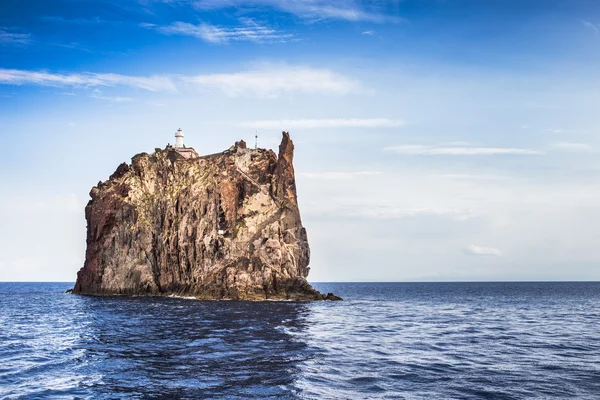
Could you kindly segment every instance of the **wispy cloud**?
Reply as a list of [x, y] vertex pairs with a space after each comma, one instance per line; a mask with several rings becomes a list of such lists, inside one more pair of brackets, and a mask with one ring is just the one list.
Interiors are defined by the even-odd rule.
[[245, 72], [222, 74], [210, 74], [184, 78], [187, 82], [202, 88], [215, 89], [219, 90], [230, 96], [235, 97], [244, 95], [267, 98], [276, 97], [292, 93], [306, 93], [310, 94], [323, 93], [343, 95], [356, 91], [361, 87], [358, 82], [326, 69], [316, 69], [308, 67], [270, 66], [269, 67]]
[[370, 36], [374, 35], [374, 31], [370, 30], [368, 31], [364, 31], [363, 30], [362, 35], [372, 35]]
[[459, 174], [446, 173], [442, 174], [432, 174], [428, 176], [435, 178], [445, 179], [452, 180], [492, 180], [505, 179], [505, 177], [498, 175], [473, 174]]
[[493, 256], [500, 257], [503, 255], [499, 249], [491, 247], [485, 247], [473, 245], [470, 245], [463, 249], [464, 253], [468, 255], [485, 256]]
[[365, 177], [371, 177], [377, 175], [381, 175], [381, 171], [367, 171], [345, 172], [340, 172], [334, 171], [332, 172], [327, 172], [305, 173], [299, 173], [298, 176], [309, 179], [324, 180], [348, 180], [356, 178]]
[[33, 85], [63, 87], [61, 86], [86, 87], [113, 86], [127, 86], [152, 91], [177, 91], [170, 77], [162, 76], [139, 77], [108, 73], [109, 74], [83, 73], [52, 73], [45, 71], [33, 71], [10, 69], [0, 69], [0, 84], [21, 85], [29, 84]]
[[462, 146], [467, 147], [467, 146], [471, 147], [474, 145], [470, 142], [464, 141], [447, 141], [439, 143], [440, 146]]
[[103, 19], [99, 17], [89, 18], [75, 18], [69, 19], [58, 16], [43, 16], [42, 20], [51, 22], [67, 24], [82, 25], [93, 25], [110, 24], [114, 24], [119, 23], [116, 21], [110, 21]]
[[381, 220], [412, 218], [441, 218], [451, 220], [457, 222], [462, 222], [478, 216], [474, 211], [467, 209], [435, 208], [424, 207], [422, 208], [409, 208], [385, 202], [377, 201], [344, 201], [336, 200], [325, 204], [319, 204], [317, 208], [313, 209], [309, 208], [309, 212], [315, 214]]
[[464, 147], [452, 146], [448, 147], [438, 146], [414, 145], [399, 145], [384, 148], [384, 151], [394, 152], [399, 154], [414, 155], [442, 155], [465, 156], [492, 155], [536, 155], [545, 154], [541, 151], [532, 149], [512, 148], [490, 147]]
[[133, 101], [133, 98], [128, 97], [116, 96], [106, 96], [102, 94], [102, 91], [96, 89], [92, 92], [91, 97], [95, 99], [104, 100], [112, 102], [119, 103], [129, 102]]
[[591, 30], [596, 33], [600, 33], [600, 28], [598, 25], [586, 20], [582, 21], [582, 23], [585, 27]]
[[0, 45], [13, 44], [18, 44], [22, 45], [31, 43], [31, 34], [27, 33], [18, 33], [10, 32], [4, 28], [0, 28]]
[[556, 149], [568, 151], [573, 152], [593, 152], [593, 147], [588, 144], [583, 143], [565, 142], [560, 142], [552, 144], [554, 145], [551, 146]]
[[308, 129], [331, 128], [374, 128], [397, 127], [405, 125], [405, 121], [396, 119], [380, 118], [360, 119], [354, 118], [339, 118], [335, 119], [294, 119], [272, 120], [259, 120], [245, 121], [236, 125], [256, 129]]
[[[333, 19], [355, 22], [359, 21], [380, 23], [389, 22], [399, 22], [404, 20], [398, 16], [388, 15], [382, 12], [378, 8], [374, 2], [370, 4], [369, 10], [365, 9], [366, 2], [359, 3], [354, 1], [342, 0], [304, 0], [300, 1], [280, 0], [197, 0], [193, 3], [196, 8], [201, 10], [226, 8], [233, 7], [244, 7], [247, 9], [253, 7], [270, 7], [288, 13], [295, 15], [301, 18], [316, 21], [316, 20]], [[172, 2], [172, 0], [162, 0], [166, 2]]]
[[236, 27], [229, 27], [217, 26], [206, 23], [201, 23], [197, 25], [183, 22], [176, 22], [167, 26], [157, 26], [153, 24], [144, 23], [139, 25], [149, 29], [153, 29], [161, 33], [169, 35], [178, 35], [195, 37], [210, 43], [215, 43], [222, 44], [234, 41], [248, 41], [258, 43], [281, 43], [286, 42], [292, 39], [293, 35], [260, 25], [250, 19], [246, 18], [240, 20], [243, 25]]
[[130, 102], [134, 100], [133, 98], [127, 97], [116, 96], [114, 97], [109, 96], [93, 95], [92, 98], [110, 101], [111, 102], [119, 103]]
[[256, 70], [232, 73], [192, 75], [154, 75], [145, 77], [124, 75], [109, 73], [100, 74], [96, 73], [53, 73], [46, 71], [34, 71], [10, 69], [0, 69], [0, 84], [11, 85], [35, 85], [57, 87], [71, 87], [90, 88], [123, 86], [155, 92], [177, 92], [184, 88], [193, 89], [218, 90], [229, 96], [277, 97], [282, 95], [294, 93], [325, 94], [332, 94], [343, 95], [358, 90], [360, 86], [358, 82], [326, 69], [316, 69], [309, 67], [295, 67], [283, 65], [277, 66], [265, 66]]

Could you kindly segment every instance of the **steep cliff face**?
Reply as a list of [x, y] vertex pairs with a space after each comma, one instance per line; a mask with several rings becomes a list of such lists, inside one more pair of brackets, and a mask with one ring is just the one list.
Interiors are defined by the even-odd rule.
[[91, 199], [85, 210], [87, 222], [87, 247], [84, 267], [79, 271], [73, 292], [80, 294], [178, 295], [195, 296], [202, 299], [245, 299], [250, 300], [273, 299], [308, 300], [328, 298], [314, 290], [306, 280], [310, 254], [306, 231], [302, 225], [297, 200], [293, 164], [294, 145], [285, 131], [278, 156], [271, 150], [246, 148], [245, 142], [239, 142], [223, 153], [184, 160], [173, 148], [159, 149], [152, 155], [142, 153], [133, 157], [130, 165], [122, 163], [108, 181], [99, 184], [90, 191]]

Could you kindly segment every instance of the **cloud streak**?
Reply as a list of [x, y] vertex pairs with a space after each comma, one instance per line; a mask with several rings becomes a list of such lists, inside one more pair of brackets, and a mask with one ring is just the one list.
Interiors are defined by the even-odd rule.
[[4, 29], [0, 29], [0, 45], [5, 44], [27, 44], [31, 43], [31, 34], [27, 33], [17, 33], [9, 32]]
[[463, 249], [464, 253], [468, 255], [481, 256], [489, 256], [502, 257], [502, 253], [499, 249], [491, 247], [485, 247], [473, 245], [470, 245]]
[[118, 21], [108, 21], [103, 19], [99, 17], [89, 18], [77, 18], [69, 19], [57, 16], [46, 16], [41, 18], [43, 20], [56, 23], [68, 24], [79, 25], [92, 25], [111, 24], [115, 24], [120, 22]]
[[[440, 218], [460, 223], [479, 216], [477, 213], [470, 209], [464, 209], [437, 207], [433, 208], [429, 207], [407, 207], [384, 201], [372, 200], [333, 199], [325, 204], [320, 202], [313, 207], [308, 206], [308, 212], [315, 215], [331, 216], [335, 216], [347, 218], [353, 218], [377, 220], [390, 220], [412, 218]], [[349, 180], [356, 176], [347, 176], [340, 175], [336, 180]], [[369, 170], [365, 176], [379, 175], [379, 173], [370, 173]], [[349, 173], [342, 173], [345, 175], [351, 174]]]
[[600, 33], [600, 29], [597, 24], [595, 24], [589, 21], [584, 20], [582, 23], [585, 27], [591, 30], [597, 34]]
[[[353, 22], [357, 22], [361, 21], [378, 23], [393, 22], [399, 22], [403, 20], [402, 18], [385, 14], [376, 9], [374, 11], [366, 10], [355, 1], [341, 0], [306, 0], [300, 1], [278, 0], [198, 0], [193, 3], [196, 9], [201, 10], [205, 10], [237, 7], [252, 8], [269, 7], [284, 12], [292, 14], [303, 19], [315, 21], [332, 19]], [[164, 0], [163, 1], [169, 2], [172, 0]]]
[[133, 98], [120, 96], [107, 96], [103, 95], [101, 91], [95, 89], [90, 97], [91, 97], [95, 99], [104, 100], [116, 103], [122, 103], [129, 102], [133, 101]]
[[399, 145], [384, 148], [384, 151], [395, 152], [393, 153], [408, 155], [425, 155], [430, 156], [441, 155], [464, 156], [478, 156], [501, 155], [538, 155], [545, 154], [541, 151], [532, 149], [494, 147], [465, 147], [451, 146], [447, 147], [441, 146], [411, 145]]
[[340, 172], [335, 171], [331, 172], [305, 173], [299, 173], [298, 176], [309, 179], [324, 180], [348, 180], [356, 178], [365, 177], [371, 177], [377, 175], [381, 175], [381, 171], [367, 171], [345, 172]]
[[285, 94], [298, 93], [312, 94], [323, 93], [342, 95], [357, 91], [360, 85], [355, 81], [326, 69], [315, 69], [308, 67], [274, 67], [252, 71], [226, 74], [209, 74], [185, 78], [187, 82], [201, 88], [214, 89], [220, 90], [229, 96], [234, 97], [247, 95], [257, 97], [267, 98], [278, 97]]
[[380, 118], [360, 119], [354, 118], [338, 118], [334, 119], [294, 119], [272, 120], [255, 120], [242, 122], [236, 125], [243, 127], [257, 129], [309, 129], [332, 128], [379, 128], [400, 127], [405, 125], [405, 121], [396, 119]]
[[9, 85], [32, 85], [56, 87], [77, 87], [84, 88], [115, 87], [122, 86], [156, 92], [167, 92], [176, 93], [183, 89], [218, 90], [231, 97], [243, 96], [272, 98], [287, 94], [298, 93], [344, 95], [358, 90], [360, 86], [358, 82], [326, 69], [316, 69], [308, 67], [277, 66], [248, 71], [231, 73], [193, 75], [188, 76], [180, 75], [154, 75], [146, 77], [124, 75], [109, 73], [100, 74], [96, 73], [54, 73], [46, 71], [34, 71], [10, 69], [0, 69], [0, 84]]
[[157, 26], [153, 24], [140, 24], [140, 26], [150, 29], [153, 29], [163, 34], [172, 35], [188, 36], [197, 38], [210, 43], [220, 44], [224, 44], [235, 41], [248, 41], [256, 43], [283, 43], [292, 39], [294, 35], [285, 33], [257, 24], [252, 19], [241, 19], [244, 25], [237, 27], [227, 27], [217, 26], [206, 23], [202, 23], [195, 25], [179, 21], [167, 26]]
[[573, 152], [593, 152], [593, 148], [589, 144], [569, 142], [559, 142], [553, 144], [552, 147], [556, 149], [568, 151]]
[[89, 73], [52, 73], [45, 71], [34, 71], [10, 69], [0, 69], [0, 84], [13, 85], [32, 85], [62, 87], [62, 86], [83, 87], [96, 87], [105, 86], [109, 87], [120, 86], [125, 86], [142, 89], [150, 91], [176, 91], [175, 86], [170, 78], [165, 76], [136, 77], [109, 73], [105, 74]]

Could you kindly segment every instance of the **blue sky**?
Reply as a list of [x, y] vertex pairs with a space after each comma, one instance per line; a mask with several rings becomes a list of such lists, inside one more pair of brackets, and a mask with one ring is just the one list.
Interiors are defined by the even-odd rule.
[[312, 248], [311, 281], [482, 280], [529, 280], [600, 279], [600, 204], [599, 117], [600, 7], [593, 1], [432, 0], [408, 1], [282, 0], [138, 0], [58, 1], [8, 0], [0, 4], [0, 130], [4, 144], [0, 167], [0, 280], [73, 280], [84, 259], [85, 233], [83, 211], [91, 187], [134, 154], [166, 145], [180, 126], [186, 133], [186, 142], [202, 153], [219, 152], [241, 138], [250, 142], [258, 129], [261, 146], [276, 148], [282, 129], [289, 130], [297, 145], [296, 166], [301, 208]]

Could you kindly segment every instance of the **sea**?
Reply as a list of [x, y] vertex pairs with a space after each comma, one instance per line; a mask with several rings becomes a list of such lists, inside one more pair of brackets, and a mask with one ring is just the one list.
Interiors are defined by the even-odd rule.
[[506, 283], [314, 283], [321, 292], [332, 292], [344, 298], [341, 302], [274, 302], [200, 301], [192, 299], [161, 297], [91, 297], [66, 294], [72, 283], [0, 283], [0, 399], [575, 399], [600, 399], [600, 282]]

